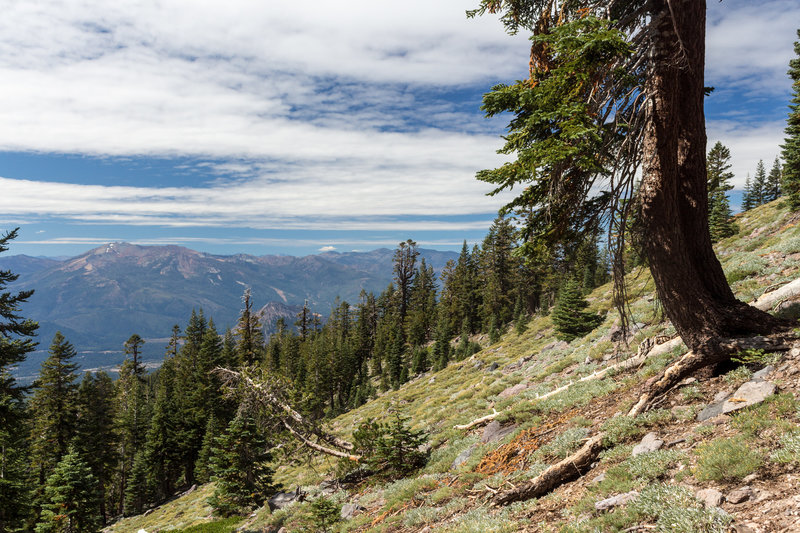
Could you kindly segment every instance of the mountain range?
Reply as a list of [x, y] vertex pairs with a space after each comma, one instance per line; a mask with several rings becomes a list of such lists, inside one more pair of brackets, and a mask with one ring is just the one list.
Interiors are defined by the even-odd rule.
[[[120, 354], [124, 341], [134, 332], [152, 343], [146, 350], [154, 362], [161, 359], [164, 349], [158, 348], [169, 335], [174, 324], [184, 327], [193, 309], [202, 309], [207, 318], [213, 318], [219, 332], [235, 325], [242, 306], [241, 298], [245, 289], [250, 288], [254, 305], [263, 311], [266, 332], [270, 331], [280, 316], [292, 324], [305, 301], [314, 312], [326, 317], [337, 298], [356, 304], [362, 290], [379, 293], [392, 281], [394, 250], [384, 248], [366, 252], [330, 252], [302, 257], [240, 254], [229, 256], [213, 255], [177, 246], [143, 246], [124, 243], [110, 243], [65, 260], [17, 255], [0, 258], [0, 269], [13, 271], [21, 277], [9, 287], [13, 291], [30, 288], [36, 291], [23, 308], [23, 315], [39, 322], [40, 350], [46, 350], [55, 331], [61, 331], [83, 354], [94, 354], [81, 365], [87, 367], [109, 359], [98, 354]], [[420, 249], [421, 257], [439, 273], [448, 260], [457, 258], [457, 253]], [[38, 369], [38, 357], [29, 357], [28, 365]]]

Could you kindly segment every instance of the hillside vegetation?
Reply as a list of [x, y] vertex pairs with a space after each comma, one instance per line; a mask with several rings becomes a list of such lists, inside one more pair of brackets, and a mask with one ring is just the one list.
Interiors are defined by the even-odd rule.
[[[568, 343], [556, 339], [550, 317], [536, 316], [521, 335], [510, 329], [499, 342], [488, 346], [488, 337], [475, 338], [485, 349], [438, 372], [429, 371], [332, 421], [334, 431], [348, 438], [361, 422], [396, 412], [410, 418], [410, 425], [429, 434], [430, 457], [425, 467], [409, 477], [390, 482], [371, 479], [349, 484], [325, 483], [343, 470], [334, 460], [324, 457], [278, 465], [275, 478], [287, 491], [301, 485], [306, 500], [271, 513], [266, 507], [247, 517], [217, 523], [205, 501], [210, 489], [206, 485], [147, 514], [120, 521], [106, 531], [173, 531], [195, 526], [191, 531], [419, 531], [485, 532], [516, 531], [729, 531], [800, 531], [800, 513], [795, 490], [800, 457], [800, 346], [775, 354], [756, 350], [740, 354], [736, 364], [700, 372], [666, 394], [654, 408], [636, 417], [625, 416], [648, 380], [685, 351], [662, 314], [649, 274], [644, 270], [631, 273], [628, 280], [635, 336], [628, 346], [619, 342], [609, 283], [594, 290], [588, 298], [591, 310], [605, 317], [601, 325], [585, 336]], [[797, 278], [800, 267], [800, 215], [775, 201], [737, 217], [738, 233], [716, 244], [727, 278], [739, 298], [748, 302]], [[516, 487], [575, 452], [588, 438], [605, 432], [601, 457], [579, 478], [542, 497], [500, 506], [494, 504], [499, 493]], [[737, 396], [744, 383], [776, 385], [762, 402], [724, 414], [703, 412], [708, 406], [750, 403]], [[358, 505], [351, 518], [334, 520], [343, 504]], [[479, 423], [468, 429], [454, 428], [497, 412], [490, 425]], [[632, 453], [643, 442], [660, 442], [652, 452]], [[646, 339], [636, 365], [625, 365]], [[782, 302], [777, 311], [790, 314], [790, 302]], [[617, 368], [581, 381], [612, 366]]]

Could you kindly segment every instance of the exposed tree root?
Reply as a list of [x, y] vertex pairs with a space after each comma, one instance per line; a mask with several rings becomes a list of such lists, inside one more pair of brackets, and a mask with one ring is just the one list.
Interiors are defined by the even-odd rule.
[[657, 398], [667, 392], [685, 378], [705, 367], [726, 361], [737, 352], [749, 349], [760, 349], [773, 352], [780, 351], [788, 351], [791, 347], [791, 341], [795, 336], [785, 333], [781, 333], [771, 336], [762, 336], [728, 339], [720, 339], [711, 343], [701, 351], [690, 351], [685, 354], [677, 361], [668, 367], [657, 377], [649, 382], [646, 390], [629, 412], [628, 416], [635, 416], [647, 410]]
[[496, 494], [491, 500], [497, 506], [506, 505], [514, 502], [538, 497], [548, 493], [561, 485], [579, 477], [589, 470], [592, 464], [605, 447], [603, 440], [605, 433], [600, 433], [589, 439], [575, 454], [551, 466], [535, 478], [513, 489]]

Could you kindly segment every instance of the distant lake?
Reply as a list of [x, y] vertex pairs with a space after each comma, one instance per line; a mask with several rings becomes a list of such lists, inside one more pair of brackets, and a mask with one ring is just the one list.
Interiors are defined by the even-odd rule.
[[[93, 350], [80, 351], [76, 346], [77, 354], [73, 361], [79, 365], [79, 373], [103, 371], [107, 372], [113, 379], [117, 379], [119, 368], [127, 356], [123, 351]], [[37, 350], [28, 354], [26, 360], [12, 369], [12, 373], [20, 385], [29, 385], [38, 377], [42, 362], [46, 360], [49, 355], [48, 350]], [[153, 339], [146, 342], [141, 355], [141, 360], [149, 371], [159, 368], [163, 361], [167, 342], [161, 339]]]

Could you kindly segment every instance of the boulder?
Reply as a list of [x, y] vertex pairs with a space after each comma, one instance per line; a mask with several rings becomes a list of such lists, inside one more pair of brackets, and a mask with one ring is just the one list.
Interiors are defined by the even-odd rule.
[[704, 503], [705, 507], [717, 507], [721, 505], [724, 500], [723, 494], [719, 491], [715, 489], [711, 488], [707, 488], [698, 491], [695, 495], [697, 499]]
[[552, 350], [563, 350], [568, 348], [569, 344], [565, 341], [553, 341], [545, 346], [539, 351], [542, 353]]
[[528, 388], [528, 384], [523, 382], [516, 385], [507, 388], [498, 394], [500, 398], [509, 398], [516, 395], [521, 392], [522, 392]]
[[754, 494], [753, 489], [749, 486], [744, 486], [740, 488], [732, 491], [726, 495], [726, 500], [733, 504], [737, 504], [742, 503], [752, 498]]
[[495, 371], [499, 366], [497, 362], [493, 362], [488, 368], [488, 371], [491, 372]]
[[305, 494], [298, 485], [297, 490], [290, 492], [279, 492], [268, 499], [267, 503], [271, 511], [282, 509], [295, 502], [296, 501], [301, 501], [305, 498]]
[[640, 443], [633, 448], [632, 456], [636, 456], [642, 454], [658, 450], [663, 446], [664, 442], [663, 440], [658, 438], [655, 432], [651, 432], [644, 436]]
[[496, 420], [490, 423], [485, 427], [480, 441], [485, 444], [491, 442], [501, 439], [514, 431], [518, 427], [515, 424], [503, 426]]
[[625, 504], [634, 499], [640, 494], [636, 491], [632, 491], [627, 493], [621, 494], [599, 501], [595, 503], [595, 509], [598, 511], [606, 511]]
[[342, 506], [341, 510], [340, 515], [343, 520], [347, 520], [353, 517], [357, 513], [365, 511], [366, 509], [360, 505], [355, 503], [347, 503]]
[[769, 376], [774, 370], [774, 366], [769, 365], [754, 373], [750, 381], [758, 382], [759, 381], [765, 381], [767, 376]]
[[462, 466], [471, 456], [475, 449], [475, 446], [470, 446], [461, 452], [453, 461], [450, 468], [451, 470], [455, 470]]
[[748, 381], [736, 390], [732, 396], [723, 402], [722, 407], [722, 413], [725, 414], [759, 403], [775, 393], [777, 387], [774, 383], [766, 381]]

